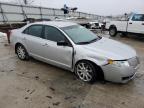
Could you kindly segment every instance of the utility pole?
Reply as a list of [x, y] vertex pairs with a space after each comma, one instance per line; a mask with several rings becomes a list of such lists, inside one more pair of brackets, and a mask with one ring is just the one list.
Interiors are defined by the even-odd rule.
[[23, 0], [25, 5], [29, 4], [28, 3], [28, 1], [27, 0]]
[[28, 5], [33, 3], [35, 1], [33, 0], [23, 0], [24, 4], [24, 5]]

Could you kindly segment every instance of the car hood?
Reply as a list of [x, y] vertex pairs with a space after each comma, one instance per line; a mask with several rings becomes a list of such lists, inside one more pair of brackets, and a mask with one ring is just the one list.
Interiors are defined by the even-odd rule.
[[81, 46], [85, 49], [83, 50], [87, 50], [91, 51], [96, 54], [107, 58], [109, 59], [116, 60], [124, 60], [129, 59], [136, 56], [136, 51], [131, 47], [127, 45], [116, 41], [111, 39], [105, 38], [104, 37], [98, 41], [95, 42], [90, 44], [85, 45]]

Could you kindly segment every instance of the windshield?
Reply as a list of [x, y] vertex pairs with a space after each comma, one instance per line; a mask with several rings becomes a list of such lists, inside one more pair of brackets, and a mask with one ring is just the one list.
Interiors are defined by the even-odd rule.
[[74, 43], [79, 44], [87, 44], [95, 41], [100, 38], [94, 34], [94, 33], [83, 27], [79, 25], [75, 25], [73, 26], [65, 27], [61, 28], [72, 40]]

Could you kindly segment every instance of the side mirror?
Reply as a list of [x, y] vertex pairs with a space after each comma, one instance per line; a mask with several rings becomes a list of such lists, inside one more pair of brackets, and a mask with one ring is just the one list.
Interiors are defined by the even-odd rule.
[[60, 41], [56, 43], [58, 44], [56, 45], [61, 46], [68, 46], [68, 43], [64, 41]]

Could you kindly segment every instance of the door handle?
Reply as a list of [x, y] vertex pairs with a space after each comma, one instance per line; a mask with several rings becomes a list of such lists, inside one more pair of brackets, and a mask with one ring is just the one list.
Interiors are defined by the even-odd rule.
[[41, 46], [48, 46], [46, 47], [50, 46], [46, 43]]
[[144, 25], [144, 23], [141, 24]]
[[132, 24], [132, 22], [128, 23], [131, 24]]
[[23, 39], [24, 40], [26, 40], [25, 36]]

